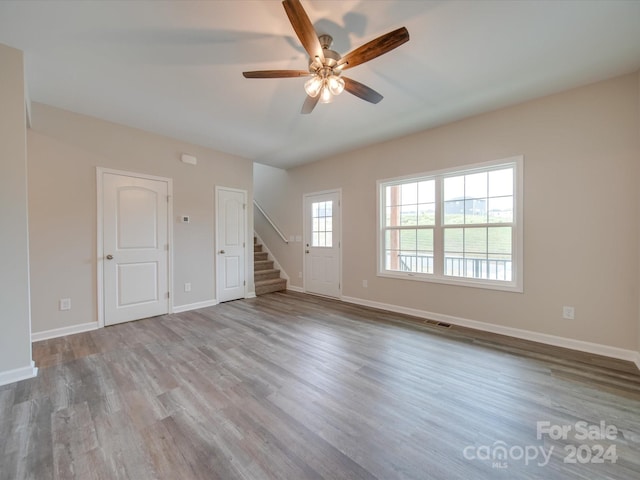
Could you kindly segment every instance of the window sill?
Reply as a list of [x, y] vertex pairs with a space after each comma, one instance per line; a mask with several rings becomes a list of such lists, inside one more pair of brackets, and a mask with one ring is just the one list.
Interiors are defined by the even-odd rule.
[[377, 276], [383, 278], [389, 278], [403, 280], [417, 281], [431, 283], [435, 283], [447, 285], [467, 287], [502, 291], [516, 293], [523, 293], [522, 285], [519, 285], [514, 282], [504, 282], [455, 277], [443, 277], [430, 274], [409, 273], [384, 271], [377, 273]]

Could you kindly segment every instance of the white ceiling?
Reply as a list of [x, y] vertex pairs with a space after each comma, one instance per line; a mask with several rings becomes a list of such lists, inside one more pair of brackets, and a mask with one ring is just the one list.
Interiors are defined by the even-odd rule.
[[640, 1], [539, 1], [301, 0], [317, 31], [334, 36], [334, 49], [342, 54], [399, 26], [407, 26], [412, 39], [398, 49], [344, 73], [381, 93], [385, 98], [375, 106], [345, 92], [329, 105], [318, 105], [310, 116], [298, 113], [304, 100], [304, 78], [270, 79], [244, 79], [241, 71], [269, 69], [306, 69], [307, 60], [279, 0], [143, 1], [0, 1], [0, 42], [25, 51], [27, 81], [31, 100], [166, 135], [275, 166], [288, 167], [530, 99], [640, 69]]

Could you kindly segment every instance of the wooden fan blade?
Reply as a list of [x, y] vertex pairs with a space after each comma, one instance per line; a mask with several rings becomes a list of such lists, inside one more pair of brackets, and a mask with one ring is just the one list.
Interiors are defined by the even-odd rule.
[[283, 6], [295, 32], [304, 48], [312, 59], [319, 57], [320, 63], [324, 63], [324, 56], [321, 45], [313, 25], [301, 4], [299, 0], [283, 0]]
[[341, 77], [345, 82], [345, 90], [350, 93], [358, 97], [371, 103], [376, 104], [380, 102], [384, 98], [379, 93], [367, 86], [361, 83], [349, 78], [343, 76]]
[[317, 104], [320, 98], [320, 95], [315, 96], [317, 97], [312, 97], [308, 95], [302, 107], [301, 112], [303, 114], [310, 114], [313, 110]]
[[343, 69], [351, 68], [361, 64], [388, 52], [396, 48], [409, 40], [409, 35], [408, 31], [404, 26], [398, 29], [381, 36], [359, 47], [343, 56], [338, 62], [337, 67], [342, 66]]
[[312, 74], [308, 71], [300, 70], [263, 70], [261, 71], [253, 71], [243, 72], [243, 76], [246, 78], [283, 78], [298, 77], [309, 76]]

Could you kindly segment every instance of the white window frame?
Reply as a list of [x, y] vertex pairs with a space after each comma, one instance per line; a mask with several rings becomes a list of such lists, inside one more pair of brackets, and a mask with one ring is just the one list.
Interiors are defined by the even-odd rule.
[[[523, 293], [523, 236], [524, 224], [523, 211], [524, 183], [523, 178], [524, 156], [514, 156], [509, 158], [434, 171], [380, 180], [377, 181], [377, 276], [382, 277], [488, 289]], [[514, 181], [513, 198], [514, 202], [512, 240], [512, 281], [506, 281], [449, 276], [444, 275], [444, 226], [442, 221], [444, 208], [443, 189], [444, 178], [456, 175], [462, 175], [496, 169], [501, 166], [514, 168]], [[436, 215], [434, 229], [434, 273], [424, 273], [404, 272], [385, 269], [385, 206], [384, 188], [390, 185], [436, 179]]]

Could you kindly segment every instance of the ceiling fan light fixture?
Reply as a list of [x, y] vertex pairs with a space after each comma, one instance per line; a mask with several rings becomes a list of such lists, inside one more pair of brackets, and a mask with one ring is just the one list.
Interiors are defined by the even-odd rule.
[[333, 99], [333, 96], [330, 88], [328, 84], [328, 82], [325, 82], [321, 92], [320, 102], [325, 104], [327, 103], [331, 103]]
[[311, 78], [305, 82], [304, 88], [306, 93], [310, 96], [315, 98], [321, 91], [324, 84], [323, 78], [317, 75], [316, 75]]
[[345, 81], [337, 75], [331, 75], [328, 79], [328, 85], [330, 92], [334, 95], [338, 95], [342, 93], [345, 87]]

